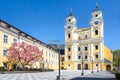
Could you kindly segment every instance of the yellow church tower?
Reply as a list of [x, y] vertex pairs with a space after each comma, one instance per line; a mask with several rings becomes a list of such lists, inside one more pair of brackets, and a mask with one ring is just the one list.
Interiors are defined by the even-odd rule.
[[72, 9], [68, 17], [66, 17], [66, 23], [64, 27], [65, 29], [65, 53], [64, 57], [65, 59], [63, 63], [62, 61], [62, 68], [68, 70], [79, 70], [83, 69], [88, 70], [98, 70], [96, 71], [105, 70], [112, 70], [112, 67], [113, 55], [110, 49], [104, 45], [104, 20], [102, 15], [102, 11], [98, 8], [98, 5], [95, 6], [97, 7], [93, 10], [92, 15], [92, 17], [90, 21], [90, 28], [78, 28], [77, 23], [76, 17], [72, 15]]

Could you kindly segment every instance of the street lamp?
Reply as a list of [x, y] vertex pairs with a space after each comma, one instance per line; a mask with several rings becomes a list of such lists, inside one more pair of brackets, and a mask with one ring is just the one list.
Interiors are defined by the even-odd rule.
[[92, 72], [90, 73], [94, 73], [93, 70], [93, 57], [92, 59]]
[[98, 60], [97, 63], [97, 72], [99, 72], [98, 67]]
[[101, 61], [101, 72], [102, 70], [102, 59]]
[[42, 60], [41, 63], [41, 69], [43, 72], [44, 68], [44, 60]]
[[[59, 52], [58, 57], [58, 65], [59, 69], [58, 73], [59, 75], [57, 76], [57, 80], [61, 80], [60, 79], [60, 46], [58, 50], [59, 50], [58, 54]], [[60, 40], [53, 40], [49, 42], [54, 42], [58, 43], [59, 46], [60, 44]]]
[[83, 66], [84, 65], [83, 56], [82, 57], [82, 71], [81, 75], [84, 75], [84, 71]]

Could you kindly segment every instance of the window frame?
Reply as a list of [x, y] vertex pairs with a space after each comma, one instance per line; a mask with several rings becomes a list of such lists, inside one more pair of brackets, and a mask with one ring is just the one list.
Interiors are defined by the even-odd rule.
[[98, 30], [99, 29], [95, 30], [95, 35], [98, 35]]
[[97, 55], [96, 53], [95, 58], [98, 59], [99, 57], [98, 53]]
[[98, 45], [95, 45], [95, 50], [98, 50]]
[[85, 51], [89, 50], [88, 49], [87, 45], [86, 47], [85, 45]]
[[78, 55], [78, 59], [82, 58], [80, 57], [82, 56]]
[[68, 57], [69, 61], [71, 58], [71, 56], [69, 54]]
[[4, 37], [3, 40], [4, 43], [8, 43], [8, 36], [9, 35], [5, 34], [2, 36]]
[[80, 47], [78, 47], [78, 51], [80, 51]]
[[7, 56], [8, 55], [8, 51], [5, 47], [3, 50], [3, 56]]
[[89, 56], [85, 55], [85, 59], [88, 59], [88, 57]]
[[14, 37], [13, 42], [17, 42], [18, 40], [19, 39], [15, 38]]
[[71, 34], [69, 32], [68, 34], [68, 38], [71, 38]]
[[71, 51], [71, 47], [68, 47], [68, 51]]

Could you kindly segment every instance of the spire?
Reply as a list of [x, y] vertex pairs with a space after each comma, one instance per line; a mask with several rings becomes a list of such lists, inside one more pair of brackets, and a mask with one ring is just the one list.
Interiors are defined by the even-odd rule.
[[72, 9], [71, 7], [69, 16], [72, 16]]
[[98, 7], [98, 2], [96, 2], [96, 7]]
[[94, 11], [93, 9], [93, 13], [95, 11], [99, 11], [98, 2], [96, 2], [96, 7]]
[[96, 10], [99, 10], [98, 6], [98, 2], [96, 2]]

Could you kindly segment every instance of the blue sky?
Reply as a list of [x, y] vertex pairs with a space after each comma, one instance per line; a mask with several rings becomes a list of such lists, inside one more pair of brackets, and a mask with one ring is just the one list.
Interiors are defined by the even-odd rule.
[[105, 45], [106, 45], [113, 50], [120, 49], [120, 33], [119, 35], [120, 29], [120, 0], [0, 0], [0, 19], [1, 19], [19, 29], [25, 32], [42, 41], [46, 43], [51, 43], [48, 41], [53, 40], [61, 40], [61, 43], [64, 44], [64, 30], [65, 18], [69, 15], [70, 9], [71, 7], [73, 11], [73, 15], [76, 17], [77, 21], [77, 24], [79, 28], [84, 27], [90, 27], [89, 23], [91, 18], [91, 12], [95, 9], [96, 1], [98, 1], [98, 3], [100, 10], [102, 10], [105, 23], [104, 27]]

